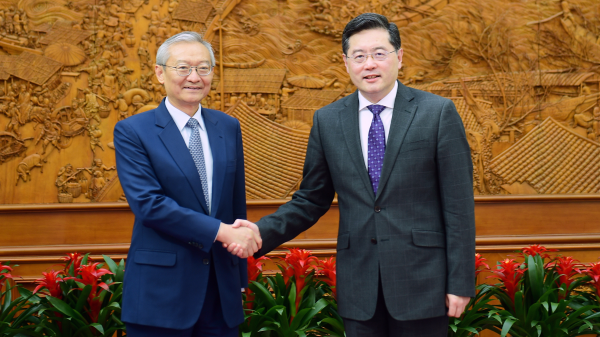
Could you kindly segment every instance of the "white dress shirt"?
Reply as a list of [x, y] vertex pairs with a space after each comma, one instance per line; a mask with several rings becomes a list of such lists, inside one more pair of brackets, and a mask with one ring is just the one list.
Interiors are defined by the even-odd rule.
[[375, 103], [371, 102], [362, 95], [360, 91], [358, 92], [359, 106], [359, 126], [361, 145], [365, 165], [368, 170], [368, 138], [369, 130], [373, 120], [373, 113], [366, 107], [373, 104], [382, 105], [386, 107], [380, 114], [384, 129], [385, 135], [385, 141], [387, 145], [389, 133], [398, 86], [396, 81], [393, 89], [382, 99], [378, 102]]
[[187, 147], [189, 148], [189, 142], [191, 135], [192, 129], [186, 125], [190, 118], [196, 119], [199, 123], [200, 128], [199, 133], [201, 139], [207, 177], [208, 200], [210, 200], [210, 204], [208, 205], [209, 215], [211, 211], [212, 197], [213, 163], [213, 158], [205, 125], [202, 116], [202, 109], [201, 104], [193, 117], [191, 117], [171, 104], [168, 98], [166, 98], [165, 103], [167, 109], [177, 126]]

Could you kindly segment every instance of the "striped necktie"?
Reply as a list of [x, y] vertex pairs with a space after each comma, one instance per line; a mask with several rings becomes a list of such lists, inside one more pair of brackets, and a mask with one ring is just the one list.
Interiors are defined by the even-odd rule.
[[210, 211], [210, 206], [208, 189], [207, 178], [205, 163], [202, 144], [200, 135], [199, 130], [200, 126], [198, 121], [194, 118], [190, 118], [186, 125], [192, 129], [192, 133], [189, 142], [189, 149], [200, 177], [201, 182], [206, 204]]

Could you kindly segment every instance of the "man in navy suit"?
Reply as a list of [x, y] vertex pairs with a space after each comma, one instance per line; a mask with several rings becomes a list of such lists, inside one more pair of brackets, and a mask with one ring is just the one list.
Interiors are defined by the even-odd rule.
[[211, 45], [195, 32], [182, 32], [166, 40], [157, 51], [155, 73], [168, 94], [158, 108], [131, 117], [117, 123], [114, 132], [114, 140], [119, 178], [135, 219], [124, 281], [122, 319], [126, 324], [128, 336], [233, 336], [239, 335], [237, 327], [243, 320], [241, 289], [247, 286], [246, 260], [230, 254], [222, 245], [234, 243], [243, 250], [241, 257], [251, 255], [261, 247], [260, 236], [249, 228], [234, 228], [228, 224], [246, 217], [245, 183], [241, 129], [238, 121], [222, 112], [201, 107], [200, 102], [209, 93], [215, 60]]

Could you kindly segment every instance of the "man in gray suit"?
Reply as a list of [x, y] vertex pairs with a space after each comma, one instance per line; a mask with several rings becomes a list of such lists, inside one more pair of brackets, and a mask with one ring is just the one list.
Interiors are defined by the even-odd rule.
[[[263, 240], [263, 247], [257, 254], [265, 254], [309, 228], [328, 210], [337, 191], [340, 215], [337, 248], [337, 288], [339, 313], [344, 318], [347, 336], [408, 336], [447, 336], [448, 316], [459, 317], [475, 290], [474, 256], [475, 252], [474, 206], [471, 156], [462, 122], [452, 101], [429, 93], [406, 87], [397, 81], [403, 54], [398, 28], [381, 14], [365, 13], [350, 21], [344, 29], [342, 44], [346, 68], [358, 91], [315, 112], [307, 150], [302, 184], [290, 202], [281, 206], [276, 213], [262, 218], [257, 224]], [[248, 221], [237, 221], [237, 225], [256, 227]], [[238, 249], [234, 244], [227, 249], [236, 254]]]

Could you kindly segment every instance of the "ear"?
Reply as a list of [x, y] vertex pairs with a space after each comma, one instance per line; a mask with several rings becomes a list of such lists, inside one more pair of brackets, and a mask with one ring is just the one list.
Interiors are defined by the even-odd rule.
[[156, 64], [155, 67], [155, 74], [159, 82], [159, 83], [164, 84], [165, 80], [164, 78], [165, 74], [165, 69], [161, 66]]
[[350, 74], [350, 68], [349, 70], [348, 60], [345, 54], [342, 54], [342, 55], [344, 62], [347, 72], [348, 73]]
[[398, 65], [398, 69], [401, 69], [402, 67], [403, 51], [403, 50], [401, 47], [397, 52], [398, 62], [399, 60]]

